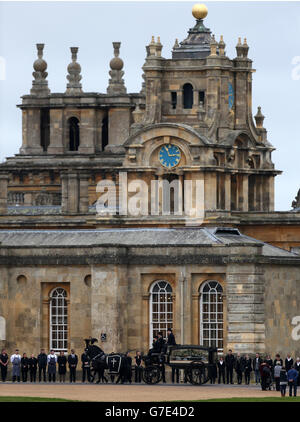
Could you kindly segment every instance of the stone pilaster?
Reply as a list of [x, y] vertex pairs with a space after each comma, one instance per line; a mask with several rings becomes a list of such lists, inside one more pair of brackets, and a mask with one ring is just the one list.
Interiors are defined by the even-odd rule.
[[89, 175], [85, 173], [80, 173], [79, 176], [79, 192], [80, 196], [79, 205], [79, 212], [82, 213], [86, 213], [88, 212], [89, 204], [89, 194], [88, 190], [89, 182]]
[[0, 214], [6, 214], [7, 212], [7, 202], [8, 182], [9, 178], [8, 174], [2, 173], [0, 173]]
[[[240, 264], [229, 264], [227, 268], [226, 277], [227, 315], [227, 349], [232, 348], [234, 352], [249, 353], [264, 352], [265, 348], [265, 333], [264, 292], [264, 278], [261, 269], [253, 264]], [[260, 247], [255, 250], [253, 254], [259, 253]]]
[[92, 268], [91, 303], [91, 316], [92, 336], [99, 339], [101, 333], [106, 333], [107, 337], [107, 341], [102, 343], [99, 342], [99, 346], [106, 352], [126, 351], [127, 345], [127, 332], [126, 330], [127, 316], [126, 304], [127, 300], [127, 286], [126, 279], [127, 273], [126, 268], [122, 266], [106, 265], [94, 265]]
[[50, 143], [48, 149], [48, 154], [60, 154], [64, 153], [63, 134], [63, 130], [64, 124], [63, 120], [64, 114], [62, 109], [50, 109]]

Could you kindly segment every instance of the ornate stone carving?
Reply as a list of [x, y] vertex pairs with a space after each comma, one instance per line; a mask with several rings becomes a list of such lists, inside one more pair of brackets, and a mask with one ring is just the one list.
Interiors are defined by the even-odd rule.
[[292, 208], [295, 209], [300, 208], [300, 190], [299, 188], [296, 198], [295, 196], [295, 200], [292, 203]]
[[32, 85], [31, 94], [36, 95], [47, 95], [51, 92], [50, 91], [48, 87], [48, 82], [46, 78], [48, 74], [46, 71], [47, 67], [47, 63], [43, 58], [43, 54], [44, 44], [38, 43], [40, 44], [36, 44], [37, 49], [37, 53], [38, 59], [34, 62], [33, 66], [34, 70], [33, 74], [34, 80], [33, 79]]
[[78, 47], [72, 47], [70, 48], [72, 55], [72, 62], [69, 64], [67, 69], [69, 74], [68, 73], [67, 78], [69, 82], [67, 85], [66, 94], [77, 95], [82, 93], [82, 86], [80, 82], [82, 78], [80, 74], [81, 70], [81, 67], [77, 60]]
[[110, 69], [109, 74], [111, 77], [109, 80], [109, 85], [107, 89], [107, 93], [111, 95], [116, 94], [126, 94], [126, 88], [124, 84], [123, 75], [124, 75], [123, 66], [124, 65], [123, 61], [119, 56], [119, 52], [121, 43], [119, 42], [113, 42], [114, 51], [114, 55], [115, 57], [110, 61], [110, 65], [111, 71]]

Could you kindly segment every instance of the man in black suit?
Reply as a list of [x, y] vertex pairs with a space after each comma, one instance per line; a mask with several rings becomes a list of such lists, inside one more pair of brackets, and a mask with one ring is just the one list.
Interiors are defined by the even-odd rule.
[[75, 384], [76, 380], [76, 370], [78, 362], [78, 357], [75, 353], [74, 348], [73, 350], [72, 348], [71, 353], [68, 357], [68, 361], [70, 374], [70, 383], [74, 382]]
[[290, 354], [287, 354], [287, 356], [285, 360], [285, 367], [287, 372], [294, 366], [294, 362], [293, 359]]
[[219, 361], [217, 362], [218, 372], [218, 384], [220, 384], [221, 380], [221, 376], [223, 380], [223, 384], [225, 384], [225, 362], [223, 356], [221, 356]]
[[167, 333], [167, 345], [176, 345], [175, 337], [173, 333], [171, 328], [168, 328]]
[[299, 356], [296, 360], [294, 367], [295, 367], [295, 368], [298, 372], [297, 385], [300, 386], [300, 359]]
[[230, 350], [229, 348], [228, 353], [225, 358], [226, 372], [226, 378], [227, 384], [234, 384], [233, 381], [233, 371], [235, 364], [235, 358], [233, 354], [231, 348]]
[[255, 374], [255, 380], [256, 384], [259, 384], [261, 380], [260, 373], [260, 367], [262, 363], [262, 360], [259, 354], [260, 353], [256, 353], [255, 359], [254, 357], [252, 363], [253, 366], [253, 370]]
[[165, 341], [163, 337], [163, 333], [162, 332], [158, 332], [158, 341], [157, 339], [159, 353], [161, 353], [161, 356], [159, 357], [161, 366], [162, 375], [162, 379], [163, 383], [166, 383], [165, 374], [165, 363], [164, 365], [165, 359], [163, 354], [167, 351], [165, 350], [166, 346]]
[[46, 374], [47, 360], [47, 356], [45, 352], [45, 349], [41, 349], [41, 353], [39, 354], [37, 358], [38, 362], [39, 374], [39, 382], [41, 382], [42, 376], [43, 373], [43, 379], [45, 383], [46, 381]]

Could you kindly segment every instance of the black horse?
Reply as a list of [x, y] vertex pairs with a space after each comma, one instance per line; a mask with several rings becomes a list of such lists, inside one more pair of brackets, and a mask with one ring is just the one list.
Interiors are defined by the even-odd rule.
[[111, 381], [114, 382], [115, 377], [117, 377], [116, 384], [120, 381], [123, 383], [129, 378], [128, 375], [129, 369], [128, 367], [126, 355], [118, 353], [105, 354], [101, 348], [94, 344], [98, 340], [94, 338], [85, 339], [86, 345], [86, 351], [91, 360], [91, 382], [93, 382], [98, 372], [98, 379], [97, 384], [101, 380], [107, 383], [108, 381], [104, 374], [105, 369], [108, 369], [108, 372], [111, 377]]
[[98, 379], [97, 383], [99, 383], [101, 380], [106, 382], [107, 383], [108, 381], [104, 374], [105, 369], [107, 369], [106, 358], [106, 356], [104, 352], [101, 348], [94, 344], [94, 343], [98, 341], [97, 339], [93, 338], [88, 338], [90, 339], [85, 339], [86, 347], [85, 351], [86, 351], [91, 361], [91, 381], [92, 383], [95, 379], [97, 372], [98, 374]]

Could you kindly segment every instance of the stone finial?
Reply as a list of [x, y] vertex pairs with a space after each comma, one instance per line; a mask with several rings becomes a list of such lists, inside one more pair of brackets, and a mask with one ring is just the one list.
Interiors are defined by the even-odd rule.
[[38, 57], [33, 64], [34, 71], [32, 74], [34, 78], [32, 85], [31, 94], [38, 95], [47, 95], [51, 92], [50, 91], [48, 87], [48, 82], [46, 79], [48, 74], [46, 71], [47, 67], [47, 63], [43, 58], [43, 54], [44, 44], [38, 43], [40, 44], [36, 44], [37, 50], [37, 55]]
[[248, 56], [249, 47], [247, 43], [247, 39], [245, 37], [244, 40], [242, 47], [243, 47], [242, 54], [244, 58], [247, 58]]
[[256, 127], [259, 128], [263, 128], [263, 122], [265, 117], [262, 113], [261, 111], [261, 107], [259, 105], [258, 108], [257, 113], [254, 117], [256, 122]]
[[156, 45], [154, 36], [152, 36], [151, 41], [148, 47], [149, 47], [149, 56], [156, 56]]
[[292, 203], [292, 207], [293, 209], [297, 209], [300, 208], [300, 190], [299, 188], [296, 198], [295, 196], [295, 200]]
[[156, 49], [156, 53], [157, 57], [161, 57], [161, 52], [163, 47], [160, 41], [160, 37], [157, 37]]
[[173, 48], [173, 49], [178, 48], [179, 48], [179, 45], [178, 40], [176, 37], [175, 42]]
[[210, 47], [211, 53], [210, 51], [210, 56], [216, 56], [217, 54], [217, 48], [218, 44], [215, 39], [215, 37], [216, 36], [212, 35], [212, 39], [210, 43]]
[[243, 55], [243, 47], [241, 41], [241, 37], [239, 37], [238, 40], [238, 42], [236, 46], [237, 56], [238, 57], [242, 57]]
[[77, 94], [81, 94], [82, 92], [82, 86], [80, 82], [82, 78], [80, 74], [81, 70], [81, 67], [77, 60], [78, 47], [70, 47], [71, 52], [72, 62], [69, 64], [67, 69], [68, 71], [67, 79], [69, 82], [67, 85], [66, 94], [76, 95]]
[[225, 49], [226, 45], [223, 39], [223, 35], [220, 36], [220, 41], [218, 45], [219, 45], [219, 52], [220, 56], [224, 56], [225, 54]]
[[126, 94], [126, 88], [124, 84], [124, 80], [122, 78], [124, 74], [123, 68], [124, 64], [123, 60], [119, 57], [121, 42], [113, 42], [114, 54], [114, 58], [110, 62], [110, 69], [109, 74], [111, 77], [109, 80], [109, 85], [107, 89], [107, 93], [111, 95], [116, 94]]

